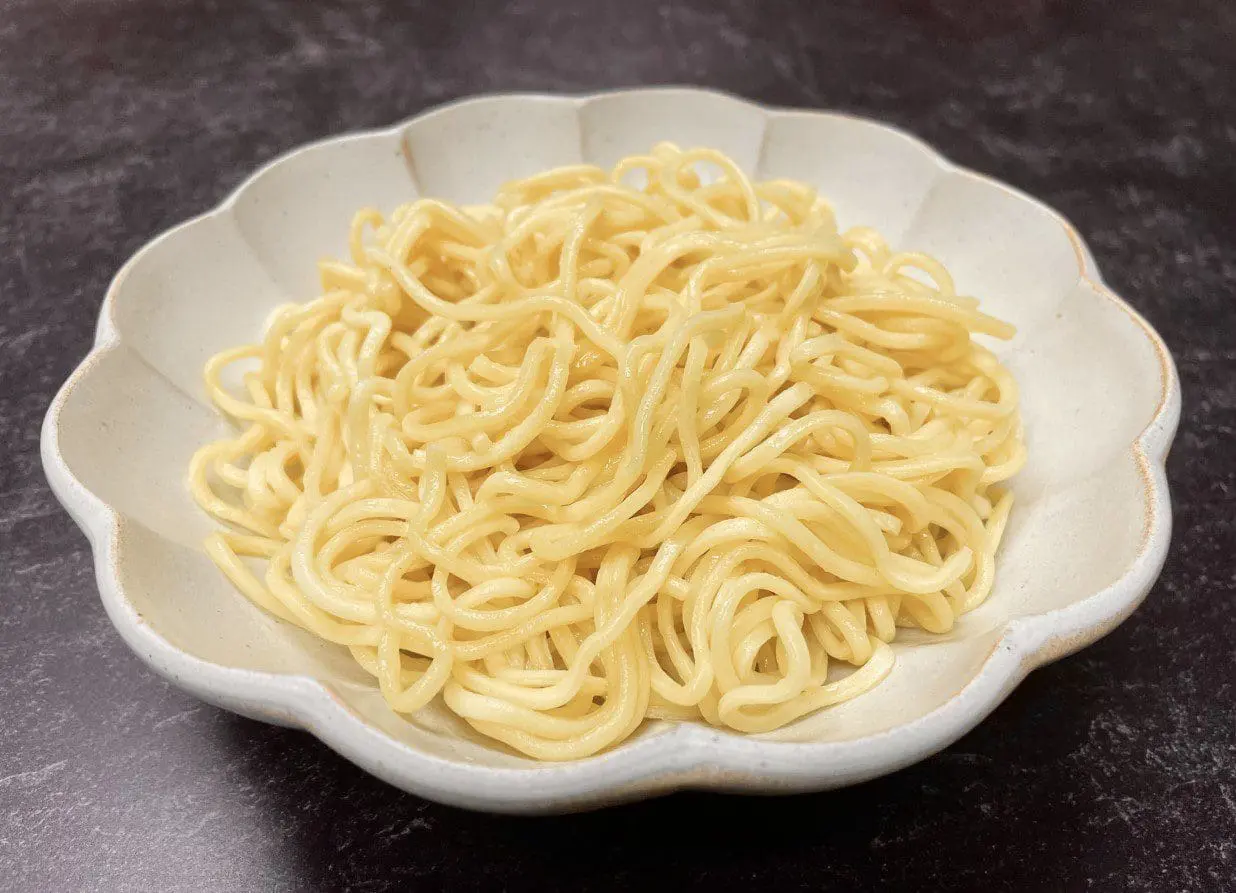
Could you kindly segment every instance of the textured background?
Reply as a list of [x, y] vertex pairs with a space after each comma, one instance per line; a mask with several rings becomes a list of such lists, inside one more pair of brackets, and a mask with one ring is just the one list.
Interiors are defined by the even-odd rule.
[[[476, 3], [130, 2], [0, 2], [0, 888], [21, 890], [620, 889], [665, 882], [855, 889], [898, 883], [934, 889], [1236, 890], [1236, 668], [1233, 548], [1236, 400], [1233, 225], [1236, 221], [1236, 4], [1219, 1], [1143, 2], [868, 0], [864, 2]], [[153, 677], [124, 647], [100, 610], [86, 541], [50, 496], [37, 461], [38, 424], [55, 389], [87, 349], [106, 283], [124, 259], [157, 232], [214, 204], [258, 165], [301, 142], [345, 130], [387, 124], [442, 101], [485, 90], [572, 89], [665, 82], [708, 84], [771, 103], [845, 109], [907, 127], [957, 160], [1045, 198], [1080, 226], [1111, 284], [1149, 318], [1172, 346], [1185, 387], [1184, 419], [1170, 464], [1177, 532], [1164, 574], [1143, 608], [1115, 633], [1085, 652], [1037, 672], [985, 723], [945, 753], [892, 777], [833, 794], [771, 800], [688, 795], [566, 819], [523, 820], [468, 814], [408, 797], [362, 774], [306, 735], [256, 724], [199, 704]]]

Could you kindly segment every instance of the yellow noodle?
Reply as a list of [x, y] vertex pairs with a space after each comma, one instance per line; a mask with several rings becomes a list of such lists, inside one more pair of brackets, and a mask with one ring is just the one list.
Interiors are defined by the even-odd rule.
[[[534, 758], [567, 761], [623, 742], [649, 718], [701, 721], [742, 732], [766, 732], [871, 689], [891, 670], [898, 626], [944, 632], [989, 594], [1013, 497], [1000, 486], [1025, 462], [1014, 380], [974, 335], [1010, 338], [1013, 327], [978, 310], [937, 260], [894, 250], [870, 227], [838, 232], [830, 207], [807, 185], [786, 181], [752, 182], [721, 152], [661, 144], [606, 171], [589, 166], [562, 167], [502, 187], [489, 207], [463, 208], [421, 199], [385, 216], [363, 208], [348, 233], [349, 259], [321, 263], [322, 297], [277, 311], [261, 344], [223, 351], [205, 367], [207, 393], [239, 429], [235, 437], [202, 447], [190, 463], [189, 486], [199, 505], [227, 527], [209, 538], [205, 550], [238, 589], [267, 613], [349, 649], [395, 711], [409, 714], [438, 699], [481, 733]], [[228, 366], [257, 363], [229, 387]]]

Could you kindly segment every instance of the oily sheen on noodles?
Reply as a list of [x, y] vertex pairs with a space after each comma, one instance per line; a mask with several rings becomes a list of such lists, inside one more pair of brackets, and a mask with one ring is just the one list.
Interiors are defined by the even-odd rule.
[[[436, 697], [480, 732], [537, 759], [585, 757], [626, 739], [648, 718], [698, 720], [744, 732], [764, 732], [869, 690], [890, 671], [898, 626], [941, 633], [988, 595], [1012, 496], [998, 486], [1024, 462], [1015, 382], [975, 334], [1008, 338], [1014, 330], [956, 292], [948, 272], [929, 256], [894, 252], [873, 229], [838, 231], [830, 208], [808, 185], [784, 180], [753, 182], [721, 152], [662, 144], [607, 171], [585, 165], [554, 170], [502, 187], [491, 206], [463, 208], [424, 198], [384, 216], [362, 209], [351, 226], [349, 262], [321, 262], [321, 297], [277, 311], [261, 344], [225, 351], [204, 372], [210, 397], [240, 427], [236, 437], [205, 446], [191, 461], [191, 491], [204, 509], [227, 526], [206, 541], [209, 554], [238, 589], [267, 612], [349, 649], [396, 712], [412, 713]], [[224, 368], [237, 363], [236, 385], [224, 385]]]

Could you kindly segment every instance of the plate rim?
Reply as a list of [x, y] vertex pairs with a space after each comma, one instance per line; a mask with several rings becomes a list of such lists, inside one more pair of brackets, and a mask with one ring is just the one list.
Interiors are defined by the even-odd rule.
[[[954, 163], [919, 137], [879, 120], [839, 111], [765, 105], [725, 91], [686, 86], [662, 86], [577, 93], [521, 92], [482, 93], [433, 106], [389, 126], [350, 132], [308, 142], [275, 156], [245, 178], [218, 205], [153, 237], [128, 259], [111, 280], [101, 306], [94, 344], [56, 393], [43, 420], [39, 450], [51, 490], [91, 543], [99, 592], [109, 618], [130, 648], [159, 675], [199, 698], [252, 718], [307, 730], [345, 758], [398, 787], [441, 803], [494, 812], [549, 813], [592, 808], [686, 788], [787, 793], [823, 790], [856, 783], [903, 768], [948, 746], [984, 719], [1032, 669], [1093, 643], [1129, 616], [1149, 592], [1167, 557], [1172, 515], [1164, 462], [1180, 418], [1180, 381], [1166, 343], [1142, 316], [1105, 284], [1080, 232], [1055, 209], [1015, 187]], [[400, 743], [365, 721], [334, 694], [329, 683], [303, 674], [279, 674], [213, 664], [178, 649], [145, 623], [125, 594], [117, 569], [121, 540], [121, 516], [73, 475], [59, 450], [60, 419], [69, 395], [122, 341], [113, 319], [115, 298], [132, 268], [163, 241], [203, 220], [228, 214], [252, 184], [293, 158], [319, 147], [378, 137], [399, 137], [411, 125], [474, 104], [495, 100], [570, 102], [578, 107], [600, 96], [667, 94], [725, 99], [773, 116], [787, 114], [852, 120], [907, 138], [944, 173], [966, 177], [1001, 190], [1044, 211], [1061, 226], [1076, 255], [1080, 282], [1127, 314], [1149, 342], [1158, 360], [1161, 394], [1152, 418], [1129, 447], [1143, 482], [1146, 516], [1137, 556], [1116, 581], [1076, 602], [1044, 613], [1008, 618], [992, 649], [967, 684], [928, 714], [877, 733], [838, 742], [783, 742], [744, 737], [688, 722], [584, 760], [516, 768], [478, 766], [442, 758]]]

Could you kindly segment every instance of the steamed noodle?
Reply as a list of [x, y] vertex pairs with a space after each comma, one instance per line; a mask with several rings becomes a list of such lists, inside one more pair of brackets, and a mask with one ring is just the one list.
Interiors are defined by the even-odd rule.
[[[322, 297], [275, 312], [263, 343], [219, 353], [205, 368], [208, 393], [241, 433], [203, 448], [191, 462], [191, 489], [200, 505], [228, 527], [208, 538], [206, 550], [237, 588], [269, 613], [350, 650], [396, 712], [412, 713], [436, 697], [480, 732], [537, 759], [581, 758], [626, 739], [648, 718], [693, 719], [744, 732], [766, 732], [870, 689], [890, 671], [898, 626], [943, 633], [988, 595], [1012, 496], [998, 486], [1024, 462], [1015, 382], [975, 334], [1009, 338], [1012, 327], [979, 311], [938, 262], [920, 254], [896, 253], [870, 228], [838, 232], [831, 209], [808, 185], [782, 180], [753, 183], [721, 152], [662, 144], [607, 171], [588, 166], [561, 168], [504, 186], [491, 206], [462, 208], [423, 198], [384, 216], [362, 209], [351, 226], [350, 261], [321, 263]], [[225, 368], [238, 363], [233, 386], [224, 383]]]

